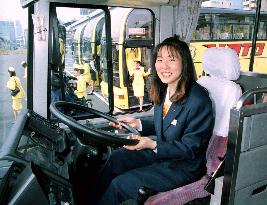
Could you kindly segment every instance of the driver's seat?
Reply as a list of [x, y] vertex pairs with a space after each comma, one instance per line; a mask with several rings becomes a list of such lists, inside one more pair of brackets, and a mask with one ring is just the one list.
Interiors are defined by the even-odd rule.
[[215, 116], [215, 124], [213, 132], [213, 135], [210, 140], [206, 155], [207, 161], [206, 165], [207, 167], [207, 174], [197, 181], [188, 185], [181, 187], [149, 197], [145, 204], [146, 205], [163, 205], [169, 204], [173, 205], [194, 204], [204, 204], [200, 202], [193, 203], [194, 200], [207, 197], [211, 194], [204, 189], [204, 188], [212, 175], [215, 172], [226, 152], [227, 144], [227, 139], [229, 127], [230, 113], [230, 109], [235, 106], [242, 93], [240, 86], [231, 81], [238, 79], [240, 72], [239, 58], [234, 50], [229, 48], [208, 48], [203, 55], [203, 69], [208, 76], [201, 77], [197, 82], [208, 90], [213, 104], [213, 108]]

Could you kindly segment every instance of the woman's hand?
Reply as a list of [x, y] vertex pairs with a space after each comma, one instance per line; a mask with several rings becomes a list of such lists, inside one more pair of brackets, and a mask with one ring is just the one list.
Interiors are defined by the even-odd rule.
[[[121, 122], [125, 123], [134, 128], [139, 129], [140, 127], [140, 121], [138, 119], [130, 117], [126, 117], [128, 118], [119, 118], [118, 121]], [[122, 129], [122, 125], [120, 123], [118, 124], [119, 123], [110, 122], [109, 125], [115, 127], [119, 129]]]
[[135, 139], [139, 140], [139, 143], [136, 145], [124, 145], [123, 147], [128, 150], [139, 150], [148, 149], [152, 149], [152, 150], [156, 148], [157, 144], [156, 141], [155, 141], [148, 137], [142, 137], [137, 135], [133, 135], [131, 138], [131, 139]]

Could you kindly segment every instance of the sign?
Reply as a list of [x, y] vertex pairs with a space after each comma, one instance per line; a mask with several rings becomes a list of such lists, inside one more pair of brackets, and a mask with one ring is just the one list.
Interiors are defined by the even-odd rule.
[[128, 32], [129, 30], [129, 37], [130, 35], [133, 36], [144, 36], [146, 34], [145, 29], [146, 28], [129, 28]]

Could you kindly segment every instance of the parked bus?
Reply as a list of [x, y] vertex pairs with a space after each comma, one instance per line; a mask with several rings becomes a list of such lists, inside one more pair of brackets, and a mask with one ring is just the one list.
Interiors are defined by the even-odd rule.
[[[229, 47], [235, 50], [239, 57], [242, 71], [249, 71], [249, 65], [255, 21], [255, 11], [227, 9], [209, 8], [201, 8], [200, 14], [196, 30], [193, 35], [192, 41], [190, 44], [197, 72], [197, 76], [201, 76], [202, 72], [202, 57], [203, 53], [207, 48], [216, 47]], [[253, 71], [260, 73], [266, 73], [265, 65], [267, 58], [267, 49], [265, 45], [267, 38], [267, 16], [265, 12], [262, 12], [259, 23], [255, 57]]]
[[[150, 68], [151, 50], [154, 45], [154, 28], [153, 26], [154, 22], [152, 13], [147, 9], [119, 8], [110, 8], [111, 22], [111, 29], [113, 64], [114, 106], [123, 110], [135, 108], [139, 106], [139, 103], [137, 99], [133, 94], [132, 79], [130, 75], [135, 66], [134, 60], [139, 60], [146, 70], [146, 71]], [[108, 91], [107, 86], [106, 70], [105, 57], [105, 32], [102, 33], [105, 26], [103, 16], [101, 21], [98, 19], [102, 18], [97, 15], [89, 18], [87, 24], [81, 28], [78, 28], [75, 33], [76, 38], [75, 43], [77, 48], [75, 54], [77, 61], [80, 65], [82, 58], [92, 59], [93, 54], [99, 56], [99, 61], [97, 62], [101, 80], [101, 94], [107, 96]], [[146, 77], [145, 93], [144, 98], [144, 106], [151, 105], [151, 102], [148, 95], [150, 86], [148, 77]], [[102, 45], [101, 46], [101, 40], [102, 38]]]
[[[132, 9], [121, 8], [111, 11], [112, 33], [113, 66], [114, 100], [115, 106], [123, 110], [133, 108], [138, 105], [137, 99], [133, 96], [133, 92], [129, 76], [129, 71], [135, 64], [129, 62], [136, 58], [140, 60], [146, 68], [150, 67], [150, 54], [154, 44], [151, 35], [145, 38], [144, 37], [145, 32], [149, 33], [153, 33], [153, 26], [146, 28], [152, 31], [145, 31], [141, 25], [140, 29], [135, 25], [129, 25], [128, 22], [133, 21], [141, 14], [150, 16], [151, 22], [148, 24], [153, 25], [153, 17], [149, 10], [139, 9]], [[252, 45], [252, 39], [255, 21], [255, 12], [242, 10], [210, 8], [201, 8], [198, 23], [191, 42], [190, 46], [195, 65], [196, 71], [198, 77], [202, 75], [202, 57], [203, 53], [207, 48], [216, 47], [229, 47], [235, 50], [239, 56], [242, 71], [249, 71], [250, 56]], [[267, 51], [265, 47], [267, 27], [267, 17], [265, 13], [262, 13], [260, 20], [258, 33], [254, 65], [254, 72], [266, 73], [264, 66], [267, 59]], [[145, 104], [151, 104], [148, 95], [150, 86], [148, 81], [146, 81]], [[86, 47], [83, 42], [79, 44], [77, 55], [80, 60], [83, 55], [81, 51]], [[107, 95], [107, 89], [105, 77], [103, 75], [103, 81], [101, 86], [103, 95]], [[81, 29], [77, 29], [76, 36], [86, 36]], [[133, 34], [126, 33], [127, 28], [129, 32], [139, 32], [139, 34]], [[129, 20], [121, 17], [124, 15], [129, 15]], [[87, 23], [90, 24], [94, 17]], [[117, 32], [120, 28], [122, 32]], [[120, 22], [116, 19], [122, 19]], [[132, 53], [133, 57], [129, 57]], [[144, 17], [143, 19], [149, 19]], [[146, 45], [144, 48], [144, 42]]]

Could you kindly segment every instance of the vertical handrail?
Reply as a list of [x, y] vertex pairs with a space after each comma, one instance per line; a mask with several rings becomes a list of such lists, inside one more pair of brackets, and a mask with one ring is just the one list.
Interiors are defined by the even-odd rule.
[[255, 20], [254, 31], [253, 33], [252, 46], [250, 58], [249, 71], [253, 71], [254, 59], [255, 58], [256, 44], [258, 31], [260, 16], [261, 4], [261, 0], [257, 0], [257, 4]]

